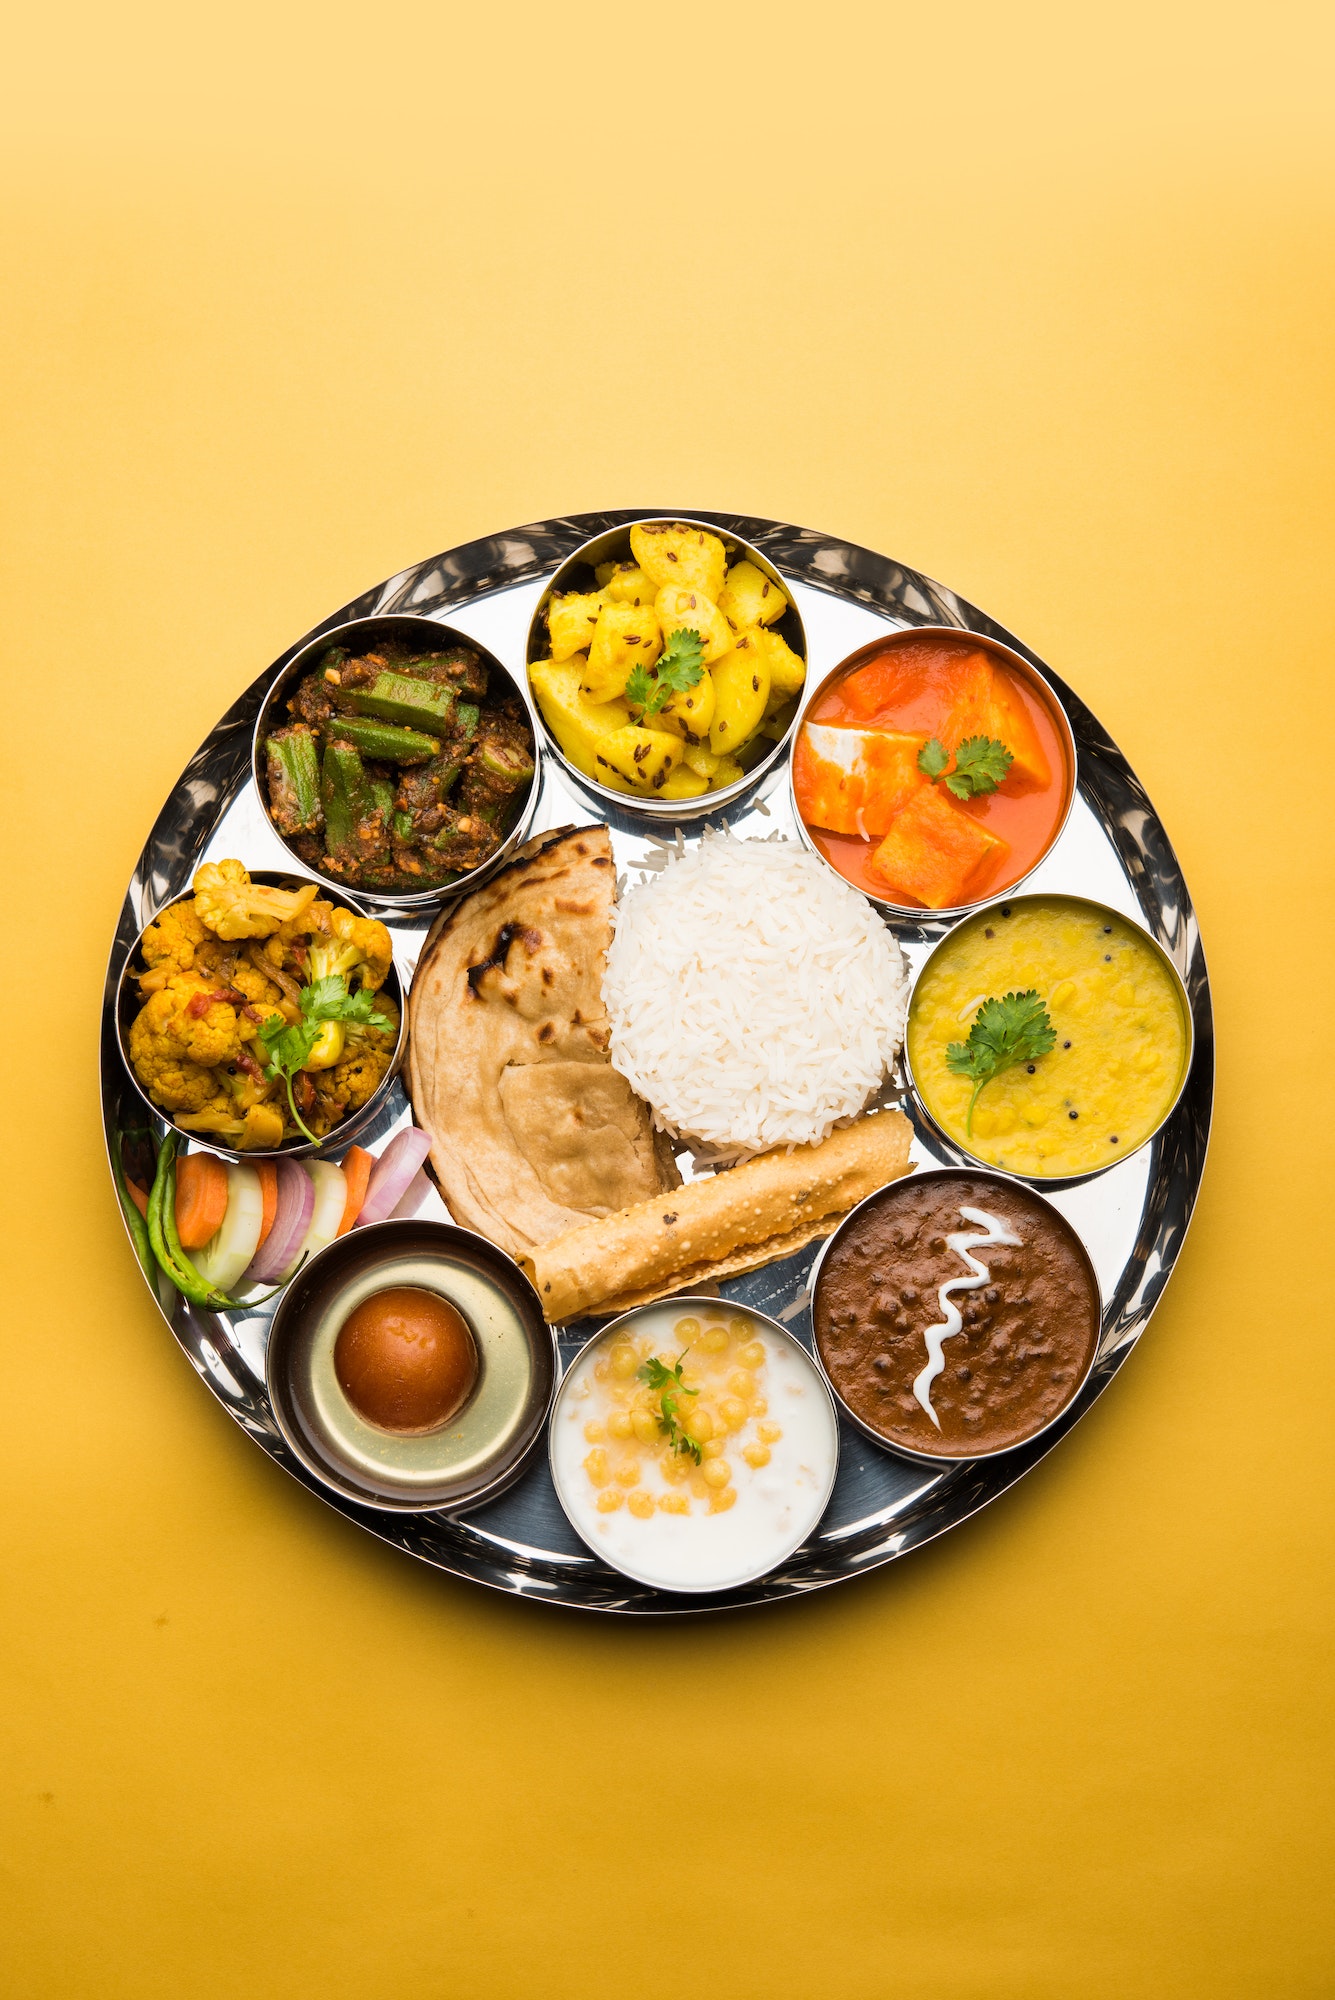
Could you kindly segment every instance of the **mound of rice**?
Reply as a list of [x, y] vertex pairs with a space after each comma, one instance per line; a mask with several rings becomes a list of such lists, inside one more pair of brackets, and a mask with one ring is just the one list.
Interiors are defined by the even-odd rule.
[[821, 1141], [838, 1121], [859, 1113], [878, 1088], [902, 1041], [909, 981], [900, 948], [865, 896], [840, 881], [822, 860], [792, 841], [738, 839], [708, 830], [698, 844], [671, 858], [655, 880], [629, 889], [618, 907], [604, 985], [613, 1064], [652, 1108], [659, 1126], [715, 1147], [748, 1151]]

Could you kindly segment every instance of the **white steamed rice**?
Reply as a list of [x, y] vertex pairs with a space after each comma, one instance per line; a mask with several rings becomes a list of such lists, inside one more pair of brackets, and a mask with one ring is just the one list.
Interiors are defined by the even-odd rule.
[[748, 840], [707, 830], [700, 843], [669, 859], [654, 880], [629, 888], [618, 908], [604, 985], [613, 1064], [652, 1108], [659, 1126], [715, 1147], [748, 1152], [820, 1141], [873, 1097], [902, 1043], [909, 980], [900, 948], [866, 897], [838, 879], [822, 860], [790, 840]]

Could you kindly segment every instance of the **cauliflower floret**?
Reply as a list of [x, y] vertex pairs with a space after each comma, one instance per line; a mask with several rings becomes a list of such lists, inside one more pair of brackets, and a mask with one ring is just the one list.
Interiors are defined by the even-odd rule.
[[129, 1041], [131, 1059], [137, 1076], [154, 1102], [170, 1113], [199, 1111], [217, 1096], [217, 1081], [211, 1070], [200, 1066], [185, 1056], [162, 1036], [155, 1034], [145, 1018], [147, 1011], [145, 1007], [131, 1026]]
[[341, 975], [346, 979], [356, 970], [361, 985], [371, 992], [378, 991], [386, 979], [392, 960], [392, 945], [387, 927], [377, 920], [363, 918], [342, 907], [331, 910], [329, 934], [313, 935], [308, 956], [308, 975], [311, 981], [332, 975]]
[[231, 975], [231, 985], [243, 994], [250, 1003], [263, 1011], [272, 1012], [279, 1011], [278, 1004], [282, 996], [279, 986], [265, 977], [252, 963], [243, 961], [236, 966]]
[[213, 984], [194, 973], [177, 973], [161, 991], [150, 994], [131, 1029], [132, 1053], [138, 1039], [146, 1055], [177, 1064], [183, 1060], [208, 1068], [235, 1060], [241, 1051], [244, 1029], [250, 1039], [256, 1031], [254, 1023], [242, 1021], [233, 1005], [212, 998]]
[[178, 1117], [175, 1122], [188, 1130], [208, 1133], [227, 1140], [239, 1150], [276, 1150], [284, 1141], [284, 1115], [271, 1103], [252, 1104], [240, 1117], [235, 1106], [224, 1094], [198, 1113]]
[[223, 939], [270, 937], [285, 924], [300, 916], [316, 898], [315, 884], [290, 892], [252, 883], [248, 872], [239, 860], [229, 859], [201, 866], [194, 879], [196, 913], [201, 922]]
[[187, 970], [194, 965], [196, 948], [208, 939], [209, 934], [198, 918], [193, 901], [187, 900], [167, 908], [143, 931], [142, 952], [145, 963], [150, 967], [164, 966], [167, 970]]

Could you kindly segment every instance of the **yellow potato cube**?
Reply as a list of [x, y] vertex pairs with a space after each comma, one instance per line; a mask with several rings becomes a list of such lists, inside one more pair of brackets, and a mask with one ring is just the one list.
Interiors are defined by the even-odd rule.
[[533, 663], [528, 671], [539, 709], [566, 757], [587, 776], [596, 776], [616, 789], [631, 790], [631, 786], [596, 768], [596, 743], [604, 736], [630, 721], [630, 710], [624, 699], [602, 704], [591, 702], [583, 693], [581, 683], [587, 663], [581, 655], [567, 662], [541, 661]]
[[748, 635], [767, 664], [771, 687], [787, 696], [797, 695], [804, 685], [806, 674], [805, 662], [788, 645], [779, 633], [758, 629]]
[[598, 739], [594, 755], [595, 775], [603, 780], [607, 773], [623, 780], [640, 793], [658, 793], [680, 761], [683, 747], [680, 738], [667, 731], [639, 726], [631, 723], [609, 731]]
[[716, 602], [725, 582], [726, 552], [722, 540], [706, 531], [681, 525], [636, 524], [630, 531], [631, 550], [636, 561], [658, 589], [671, 584], [697, 588]]
[[710, 789], [708, 780], [691, 770], [683, 761], [668, 777], [658, 791], [657, 796], [667, 799], [683, 800], [701, 796]]
[[601, 607], [590, 644], [587, 666], [582, 679], [582, 690], [592, 700], [603, 703], [624, 694], [629, 675], [636, 665], [651, 666], [663, 650], [657, 620], [652, 608], [605, 602]]
[[[710, 731], [710, 747], [716, 754], [735, 753], [754, 734], [762, 719], [770, 691], [770, 676], [768, 666], [753, 643], [756, 634], [746, 635], [711, 670], [715, 691], [715, 708]], [[719, 780], [716, 772], [714, 783], [718, 788]]]
[[740, 631], [759, 625], [771, 625], [781, 618], [788, 605], [786, 594], [752, 562], [744, 560], [735, 564], [728, 572], [724, 587], [718, 598], [719, 606], [735, 630]]
[[654, 719], [656, 725], [669, 727], [685, 735], [702, 741], [707, 737], [716, 704], [716, 695], [711, 675], [708, 671], [702, 671], [700, 679], [690, 689], [674, 690]]
[[595, 573], [599, 579], [605, 601], [645, 607], [652, 607], [658, 588], [640, 566], [635, 563], [601, 565]]
[[699, 589], [671, 584], [660, 589], [655, 600], [655, 610], [665, 643], [678, 628], [698, 632], [703, 644], [704, 664], [709, 665], [732, 649], [735, 642], [734, 635], [715, 602]]
[[548, 607], [548, 623], [551, 642], [552, 657], [559, 663], [588, 648], [602, 604], [598, 594], [571, 593], [551, 600]]
[[759, 735], [770, 741], [781, 743], [796, 714], [798, 705], [795, 697], [777, 696], [773, 686], [766, 714], [760, 726]]
[[687, 744], [684, 753], [683, 763], [691, 770], [707, 780], [712, 779], [721, 760], [711, 751], [703, 745]]

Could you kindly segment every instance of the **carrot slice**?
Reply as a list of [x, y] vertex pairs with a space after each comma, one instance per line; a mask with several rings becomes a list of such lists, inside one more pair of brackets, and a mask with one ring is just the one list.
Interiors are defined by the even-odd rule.
[[347, 1183], [347, 1198], [343, 1216], [337, 1232], [339, 1236], [348, 1232], [356, 1221], [365, 1202], [371, 1171], [375, 1164], [375, 1155], [357, 1146], [353, 1146], [341, 1163]]
[[146, 1190], [137, 1182], [126, 1176], [125, 1183], [127, 1192], [142, 1216], [146, 1219], [147, 1215], [148, 1195]]
[[179, 1161], [176, 1174], [175, 1212], [177, 1231], [182, 1248], [189, 1250], [204, 1248], [222, 1224], [228, 1205], [228, 1179], [225, 1164], [211, 1154], [200, 1152], [189, 1154]]
[[258, 1160], [252, 1163], [260, 1179], [263, 1206], [260, 1232], [256, 1248], [263, 1245], [273, 1226], [277, 1208], [278, 1180], [277, 1162], [273, 1160]]

